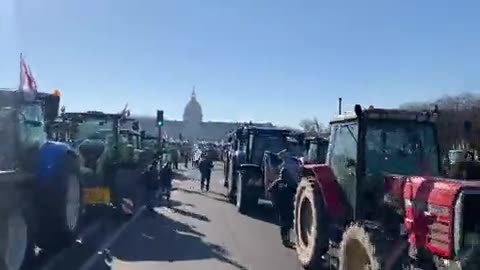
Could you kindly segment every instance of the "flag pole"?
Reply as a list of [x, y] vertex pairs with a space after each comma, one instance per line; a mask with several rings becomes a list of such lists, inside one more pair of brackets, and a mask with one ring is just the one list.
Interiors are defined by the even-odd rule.
[[22, 64], [23, 54], [20, 52], [19, 70], [19, 85], [17, 89], [19, 91], [21, 89], [22, 79]]

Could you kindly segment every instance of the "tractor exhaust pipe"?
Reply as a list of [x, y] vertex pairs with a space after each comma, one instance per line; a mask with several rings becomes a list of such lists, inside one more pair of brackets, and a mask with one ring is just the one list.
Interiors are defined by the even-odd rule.
[[342, 113], [342, 99], [340, 96], [338, 99], [338, 114], [341, 115]]

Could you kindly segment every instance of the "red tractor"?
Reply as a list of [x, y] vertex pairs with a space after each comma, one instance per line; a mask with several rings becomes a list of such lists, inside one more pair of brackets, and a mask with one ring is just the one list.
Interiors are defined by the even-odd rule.
[[339, 116], [331, 122], [331, 137], [325, 164], [304, 165], [306, 173], [299, 184], [295, 200], [295, 216], [296, 250], [301, 264], [308, 269], [327, 269], [332, 268], [344, 270], [451, 269], [480, 269], [480, 215], [475, 212], [480, 202], [480, 180], [442, 178], [440, 157], [435, 124], [436, 112], [414, 112], [371, 108], [366, 110], [356, 104], [354, 113]]

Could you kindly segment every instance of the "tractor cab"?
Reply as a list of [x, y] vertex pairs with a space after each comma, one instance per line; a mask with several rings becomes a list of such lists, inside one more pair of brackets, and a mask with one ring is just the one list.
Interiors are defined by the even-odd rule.
[[408, 111], [389, 109], [362, 109], [357, 105], [354, 113], [340, 115], [331, 121], [331, 145], [328, 149], [326, 163], [331, 169], [346, 199], [350, 214], [347, 216], [356, 217], [374, 214], [375, 204], [383, 198], [384, 178], [386, 174], [440, 176], [441, 172], [441, 164], [435, 124], [436, 113], [426, 112], [421, 113]]
[[33, 101], [27, 101], [22, 92], [7, 90], [0, 90], [0, 133], [4, 141], [0, 148], [0, 170], [7, 170], [14, 169], [18, 166], [29, 171], [33, 171], [38, 160], [36, 158], [40, 150], [41, 146], [47, 143], [46, 125], [55, 119], [58, 114], [60, 96], [56, 94], [38, 93], [36, 97]]

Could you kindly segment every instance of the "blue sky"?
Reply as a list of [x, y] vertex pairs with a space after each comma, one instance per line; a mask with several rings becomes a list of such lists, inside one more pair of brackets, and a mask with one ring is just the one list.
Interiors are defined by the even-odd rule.
[[50, 91], [56, 88], [61, 89], [66, 110], [92, 110], [119, 111], [127, 101], [133, 113], [154, 115], [156, 108], [163, 108], [168, 119], [180, 119], [194, 84], [206, 120], [239, 120], [272, 121], [279, 124], [296, 126], [301, 119], [315, 116], [325, 123], [335, 113], [337, 97], [342, 96], [347, 108], [356, 104], [393, 107], [408, 101], [433, 99], [440, 96], [468, 91], [477, 93], [480, 88], [480, 21], [478, 1], [410, 0], [397, 1], [381, 0], [364, 1], [276, 0], [55, 0], [0, 0], [0, 87], [14, 87], [18, 85], [18, 54], [23, 52], [35, 75], [41, 90]]

